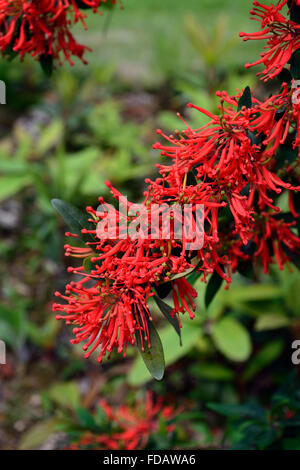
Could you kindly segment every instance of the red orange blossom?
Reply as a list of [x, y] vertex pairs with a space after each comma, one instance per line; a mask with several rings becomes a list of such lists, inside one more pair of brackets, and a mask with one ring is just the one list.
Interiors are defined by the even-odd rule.
[[[298, 222], [298, 213], [295, 203], [300, 186], [299, 159], [299, 105], [293, 101], [293, 80], [290, 75], [279, 93], [262, 102], [254, 97], [248, 88], [231, 97], [225, 92], [217, 92], [220, 99], [218, 115], [197, 106], [188, 105], [207, 116], [207, 124], [197, 130], [188, 126], [180, 133], [168, 136], [159, 130], [160, 141], [153, 146], [161, 152], [166, 161], [157, 165], [159, 176], [153, 181], [146, 179], [147, 186], [142, 204], [146, 210], [163, 205], [202, 205], [204, 212], [203, 243], [201, 248], [190, 250], [185, 239], [179, 239], [173, 230], [166, 239], [162, 232], [157, 239], [121, 237], [105, 239], [98, 236], [96, 226], [104, 217], [92, 208], [87, 208], [92, 227], [81, 232], [91, 237], [82, 248], [66, 245], [67, 255], [89, 259], [92, 267], [86, 271], [86, 262], [70, 271], [81, 276], [81, 280], [67, 284], [66, 295], [56, 294], [62, 301], [54, 304], [54, 310], [60, 312], [57, 317], [74, 326], [75, 343], [82, 342], [87, 358], [93, 350], [98, 350], [98, 361], [115, 349], [125, 355], [128, 344], [134, 345], [139, 343], [144, 347], [151, 347], [150, 327], [152, 320], [148, 302], [156, 293], [172, 293], [174, 304], [170, 314], [180, 322], [181, 315], [187, 313], [191, 319], [195, 316], [195, 298], [197, 293], [188, 280], [187, 274], [194, 269], [205, 282], [208, 276], [215, 273], [229, 284], [233, 273], [238, 270], [241, 262], [251, 264], [257, 270], [260, 265], [267, 274], [271, 264], [277, 263], [280, 269], [300, 251], [300, 240], [295, 229]], [[270, 79], [283, 68], [300, 45], [298, 34], [299, 25], [282, 16], [283, 6], [297, 8], [299, 3], [287, 6], [287, 0], [268, 7], [254, 2], [256, 12], [261, 18], [262, 31], [257, 37], [267, 39], [271, 52], [263, 56], [266, 67], [265, 76]], [[278, 197], [284, 192], [288, 193], [289, 213], [282, 213], [277, 203]], [[113, 197], [118, 201], [124, 197], [108, 183]], [[136, 221], [137, 216], [131, 216], [125, 223]], [[285, 148], [289, 148], [288, 161], [284, 156]], [[194, 215], [193, 211], [188, 224], [193, 225]]]
[[90, 8], [96, 13], [101, 4], [108, 2], [115, 3], [115, 0], [75, 0], [0, 0], [0, 50], [4, 55], [15, 53], [19, 55], [22, 60], [27, 53], [38, 59], [42, 57], [51, 57], [61, 63], [63, 59], [67, 60], [73, 66], [72, 56], [76, 56], [84, 62], [83, 54], [89, 48], [77, 42], [71, 32], [72, 24], [80, 20], [85, 27], [84, 21], [85, 15], [78, 6]]

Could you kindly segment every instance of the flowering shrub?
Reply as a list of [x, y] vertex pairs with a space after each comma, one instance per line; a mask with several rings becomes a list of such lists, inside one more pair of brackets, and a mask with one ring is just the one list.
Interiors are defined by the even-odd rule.
[[86, 46], [78, 43], [72, 34], [71, 29], [74, 23], [81, 21], [84, 28], [87, 28], [84, 21], [86, 16], [82, 9], [92, 9], [96, 14], [100, 7], [116, 4], [116, 0], [35, 0], [31, 1], [19, 0], [0, 0], [0, 49], [4, 56], [11, 57], [18, 54], [22, 60], [27, 53], [40, 61], [44, 69], [49, 72], [53, 60], [61, 64], [63, 59], [67, 60], [72, 66], [74, 63], [71, 57], [75, 56], [86, 63], [83, 56], [86, 50], [91, 50]]
[[[168, 137], [160, 129], [157, 134], [165, 140], [154, 145], [166, 160], [157, 166], [160, 175], [153, 181], [145, 179], [147, 186], [139, 209], [132, 203], [128, 203], [126, 212], [108, 209], [103, 199], [99, 198], [101, 210], [88, 207], [86, 215], [60, 200], [53, 200], [53, 204], [72, 228], [66, 235], [85, 242], [83, 246], [66, 244], [66, 255], [82, 259], [82, 266], [68, 268], [70, 272], [81, 277], [67, 285], [65, 294], [55, 293], [62, 301], [53, 305], [54, 311], [60, 312], [56, 317], [74, 325], [74, 344], [82, 343], [86, 358], [97, 349], [99, 362], [114, 350], [125, 355], [128, 345], [137, 345], [149, 370], [155, 378], [162, 379], [164, 371], [164, 357], [161, 343], [152, 321], [148, 300], [154, 298], [162, 312], [180, 336], [181, 315], [187, 314], [192, 320], [195, 316], [197, 293], [191, 283], [191, 274], [207, 282], [206, 305], [210, 303], [224, 279], [228, 288], [235, 271], [243, 273], [246, 267], [253, 267], [257, 274], [261, 268], [268, 274], [273, 263], [277, 263], [281, 270], [285, 264], [292, 262], [299, 266], [300, 243], [298, 214], [300, 181], [299, 164], [299, 106], [297, 81], [300, 77], [298, 29], [300, 22], [300, 2], [283, 0], [269, 7], [255, 1], [252, 15], [260, 17], [261, 31], [251, 34], [241, 33], [244, 39], [267, 39], [267, 49], [256, 64], [264, 63], [263, 80], [271, 80], [277, 75], [281, 82], [280, 91], [265, 100], [257, 99], [248, 87], [231, 97], [224, 91], [218, 91], [219, 115], [192, 104], [187, 105], [208, 117], [208, 123], [199, 129], [191, 129], [187, 123], [184, 130]], [[178, 206], [183, 210], [186, 205], [192, 208], [184, 223], [183, 235], [179, 237], [175, 226], [183, 220], [171, 210]], [[145, 236], [153, 213], [160, 221], [155, 236]], [[191, 248], [190, 228], [202, 235], [201, 247]], [[126, 198], [107, 182], [114, 199], [121, 204]], [[203, 209], [204, 218], [202, 226], [198, 227], [196, 213], [199, 206]], [[288, 200], [288, 210], [282, 210], [279, 206], [284, 194]], [[173, 302], [172, 308], [161, 299], [172, 294]], [[166, 237], [163, 224], [167, 218], [171, 229]], [[136, 229], [136, 237], [128, 236], [128, 226]], [[104, 224], [108, 227], [105, 238], [98, 230]], [[160, 209], [166, 206], [172, 211], [166, 217]], [[109, 232], [117, 224], [117, 235]], [[147, 216], [141, 219], [141, 211]]]
[[165, 434], [171, 434], [174, 430], [174, 425], [172, 424], [178, 413], [173, 407], [164, 405], [161, 397], [154, 398], [152, 393], [148, 392], [145, 397], [145, 401], [140, 401], [136, 400], [134, 406], [121, 405], [115, 408], [111, 407], [106, 401], [101, 400], [100, 405], [105, 414], [105, 426], [106, 432], [87, 432], [81, 435], [78, 441], [72, 443], [69, 447], [70, 450], [80, 450], [84, 449], [97, 450], [138, 450], [146, 447], [151, 436], [156, 434], [158, 438], [161, 430]]

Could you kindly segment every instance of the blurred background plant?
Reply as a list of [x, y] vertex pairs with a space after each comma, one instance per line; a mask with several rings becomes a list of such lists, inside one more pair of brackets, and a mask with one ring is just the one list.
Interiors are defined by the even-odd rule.
[[45, 78], [37, 64], [25, 60], [23, 64], [0, 62], [0, 78], [6, 82], [8, 105], [0, 107], [0, 192], [1, 266], [0, 337], [8, 345], [8, 362], [0, 368], [0, 448], [62, 448], [77, 442], [88, 433], [95, 435], [107, 432], [107, 423], [98, 398], [110, 400], [112, 406], [133, 406], [136, 398], [144, 400], [146, 389], [181, 411], [174, 419], [175, 429], [169, 432], [163, 420], [153, 431], [146, 445], [150, 448], [272, 448], [298, 448], [299, 381], [295, 376], [284, 395], [273, 395], [281, 384], [290, 384], [289, 374], [293, 368], [291, 343], [300, 335], [300, 308], [299, 273], [293, 268], [281, 272], [274, 268], [271, 277], [258, 272], [254, 282], [247, 278], [248, 265], [242, 268], [228, 291], [221, 288], [207, 308], [204, 301], [204, 286], [195, 278], [194, 282], [199, 294], [196, 320], [184, 320], [181, 348], [173, 328], [158, 324], [166, 355], [166, 376], [163, 382], [153, 382], [140, 359], [130, 350], [126, 361], [114, 355], [100, 367], [93, 359], [84, 360], [81, 349], [69, 346], [70, 332], [55, 320], [51, 310], [52, 292], [62, 288], [67, 278], [63, 256], [64, 224], [57, 216], [49, 203], [52, 197], [64, 199], [81, 208], [90, 205], [96, 206], [98, 196], [109, 197], [104, 181], [108, 179], [136, 202], [143, 189], [144, 178], [153, 175], [160, 156], [150, 148], [157, 138], [155, 130], [158, 126], [168, 133], [183, 126], [177, 111], [194, 127], [202, 126], [203, 120], [184, 106], [191, 101], [212, 111], [216, 110], [215, 90], [226, 88], [230, 94], [249, 84], [257, 96], [267, 96], [268, 90], [243, 68], [246, 46], [248, 63], [256, 56], [258, 44], [245, 45], [236, 39], [238, 31], [252, 28], [247, 15], [252, 2], [237, 3], [233, 0], [189, 0], [185, 2], [125, 0], [123, 11], [104, 12], [106, 27], [99, 31], [97, 15], [90, 15], [84, 39], [95, 49], [86, 68], [78, 64], [72, 69], [67, 65], [56, 71], [51, 78]]

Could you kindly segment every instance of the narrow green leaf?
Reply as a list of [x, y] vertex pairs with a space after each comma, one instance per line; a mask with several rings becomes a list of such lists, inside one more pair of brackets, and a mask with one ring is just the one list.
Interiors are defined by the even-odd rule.
[[243, 375], [243, 380], [250, 380], [257, 374], [262, 370], [269, 365], [274, 363], [274, 362], [281, 354], [283, 350], [284, 344], [282, 340], [278, 339], [271, 342], [265, 345], [254, 357], [250, 362], [245, 371]]
[[189, 269], [181, 273], [175, 275], [170, 278], [171, 281], [178, 280], [176, 279], [180, 279], [187, 276], [192, 273], [195, 269], [196, 268], [189, 268]]
[[291, 74], [294, 79], [297, 80], [300, 78], [300, 51], [298, 48], [293, 54], [290, 61], [291, 66], [290, 69]]
[[84, 271], [88, 274], [90, 274], [90, 273], [92, 269], [93, 263], [91, 261], [91, 256], [90, 256], [86, 258], [85, 258], [83, 262]]
[[290, 8], [291, 5], [290, 16], [290, 20], [294, 22], [300, 24], [300, 6], [296, 5], [296, 3], [294, 2], [291, 4], [290, 0], [288, 3]]
[[[183, 347], [173, 347], [176, 340], [176, 334], [173, 327], [169, 325], [159, 330], [160, 337], [165, 349], [165, 355], [164, 353], [166, 367], [174, 363], [178, 360], [186, 356], [186, 355], [197, 343], [201, 334], [201, 330], [197, 324], [195, 324], [195, 320], [189, 324], [190, 320], [187, 319], [182, 330], [183, 343]], [[149, 381], [150, 377], [145, 367], [144, 361], [141, 356], [138, 356], [135, 361], [131, 370], [128, 376], [128, 383], [134, 386], [140, 386]]]
[[136, 332], [136, 338], [138, 349], [146, 366], [152, 377], [158, 380], [162, 380], [164, 375], [165, 367], [165, 362], [163, 349], [161, 341], [156, 329], [151, 321], [148, 321], [148, 325], [150, 341], [151, 347], [148, 346], [148, 342], [144, 340], [142, 346], [140, 335]]
[[53, 69], [53, 56], [51, 55], [42, 55], [39, 60], [41, 67], [46, 76], [50, 77], [52, 75]]
[[169, 295], [172, 289], [172, 285], [171, 282], [166, 282], [164, 283], [155, 285], [154, 287], [158, 295], [161, 299], [163, 299]]
[[235, 417], [252, 418], [264, 420], [266, 417], [266, 413], [264, 409], [260, 405], [255, 403], [235, 404], [208, 403], [208, 408], [221, 414], [228, 417]]
[[189, 186], [196, 186], [198, 184], [197, 181], [195, 172], [193, 170], [189, 172], [188, 172], [187, 176], [187, 180], [186, 185]]
[[284, 83], [284, 82], [288, 84], [291, 82], [293, 77], [288, 69], [284, 68], [278, 75], [277, 78], [279, 79], [280, 83]]
[[72, 205], [66, 202], [59, 199], [52, 199], [51, 202], [53, 206], [61, 216], [68, 225], [72, 233], [76, 234], [84, 241], [93, 241], [92, 235], [88, 234], [82, 234], [81, 231], [83, 228], [90, 229], [96, 228], [88, 220], [88, 215], [83, 213], [78, 209]]
[[237, 111], [240, 111], [243, 106], [244, 106], [247, 108], [251, 108], [252, 106], [252, 100], [251, 91], [249, 86], [247, 86], [244, 90], [244, 92], [239, 101]]
[[206, 291], [205, 294], [205, 305], [207, 309], [214, 298], [220, 288], [222, 284], [223, 280], [219, 274], [215, 271], [211, 276], [207, 285]]
[[58, 425], [63, 423], [62, 419], [56, 418], [51, 418], [47, 420], [39, 422], [23, 434], [19, 446], [19, 450], [35, 450], [43, 444], [56, 430]]
[[163, 315], [174, 328], [180, 339], [180, 345], [182, 345], [181, 330], [177, 316], [171, 314], [172, 310], [172, 308], [166, 303], [162, 300], [156, 295], [154, 295], [154, 299]]

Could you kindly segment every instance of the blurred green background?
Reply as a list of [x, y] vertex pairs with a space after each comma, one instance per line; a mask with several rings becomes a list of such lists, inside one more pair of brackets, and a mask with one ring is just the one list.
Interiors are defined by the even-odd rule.
[[[272, 276], [259, 275], [255, 282], [237, 274], [229, 291], [221, 289], [207, 311], [203, 299], [204, 286], [197, 281], [199, 296], [197, 317], [194, 321], [184, 320], [182, 348], [173, 330], [157, 314], [156, 318], [166, 355], [167, 368], [165, 381], [154, 383], [134, 350], [129, 350], [127, 359], [114, 355], [100, 367], [94, 359], [84, 360], [81, 349], [70, 345], [71, 329], [55, 321], [51, 306], [54, 290], [62, 290], [68, 279], [63, 252], [65, 225], [54, 212], [49, 201], [55, 196], [83, 208], [88, 205], [96, 206], [98, 196], [110, 197], [103, 181], [108, 179], [131, 199], [138, 201], [144, 186], [144, 178], [155, 175], [155, 165], [162, 157], [151, 149], [157, 138], [155, 129], [159, 127], [168, 132], [182, 127], [177, 111], [195, 128], [203, 124], [202, 117], [184, 107], [190, 101], [212, 111], [216, 110], [215, 90], [225, 89], [232, 94], [249, 84], [259, 97], [269, 93], [255, 78], [255, 71], [246, 72], [243, 65], [258, 56], [262, 45], [242, 42], [238, 37], [239, 30], [250, 31], [257, 27], [249, 19], [250, 2], [198, 0], [154, 0], [150, 1], [124, 0], [124, 9], [117, 8], [100, 16], [91, 14], [87, 20], [88, 30], [84, 32], [78, 25], [75, 32], [79, 40], [95, 50], [87, 55], [89, 65], [64, 66], [56, 70], [51, 78], [45, 78], [38, 65], [31, 60], [0, 62], [0, 78], [7, 83], [7, 106], [0, 106], [0, 193], [1, 267], [0, 338], [8, 344], [7, 364], [0, 367], [0, 449], [31, 448], [60, 449], [92, 427], [91, 423], [100, 397], [107, 397], [114, 404], [131, 403], [150, 389], [163, 396], [167, 402], [183, 407], [186, 413], [179, 421], [171, 439], [163, 429], [152, 441], [153, 448], [227, 448], [234, 445], [243, 448], [299, 448], [299, 406], [298, 379], [289, 375], [295, 368], [291, 361], [291, 344], [300, 332], [300, 293], [298, 272], [272, 270]], [[278, 387], [286, 383], [289, 388], [272, 398]], [[286, 413], [292, 409], [293, 419], [287, 423]]]

